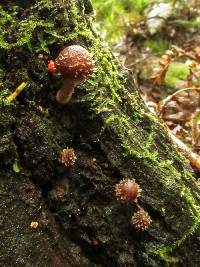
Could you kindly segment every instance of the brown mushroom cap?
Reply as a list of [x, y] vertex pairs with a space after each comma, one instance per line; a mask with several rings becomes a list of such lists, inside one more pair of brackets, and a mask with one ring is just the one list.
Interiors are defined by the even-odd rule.
[[90, 76], [93, 72], [94, 65], [93, 62], [91, 54], [84, 48], [82, 46], [76, 45], [72, 45], [63, 49], [58, 56], [55, 61], [56, 66], [59, 72], [64, 76], [75, 78], [83, 79], [88, 76]]
[[148, 212], [144, 211], [141, 207], [141, 209], [135, 213], [134, 214], [132, 218], [132, 222], [136, 229], [137, 228], [139, 230], [143, 230], [141, 231], [147, 230], [150, 225], [152, 221], [150, 216], [149, 216]]

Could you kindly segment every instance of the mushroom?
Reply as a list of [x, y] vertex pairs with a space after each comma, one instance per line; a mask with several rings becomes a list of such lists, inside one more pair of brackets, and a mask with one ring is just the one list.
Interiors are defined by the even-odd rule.
[[63, 163], [64, 165], [68, 167], [74, 165], [75, 162], [77, 158], [73, 149], [71, 148], [66, 147], [68, 148], [64, 149], [63, 149], [60, 155], [59, 162]]
[[120, 199], [124, 200], [125, 201], [129, 201], [137, 203], [138, 199], [138, 197], [140, 197], [142, 191], [139, 185], [135, 181], [135, 179], [123, 179], [115, 186], [116, 196]]
[[64, 104], [68, 103], [70, 100], [74, 91], [74, 88], [81, 83], [87, 78], [93, 74], [94, 65], [91, 54], [83, 47], [79, 45], [72, 45], [63, 49], [59, 54], [54, 63], [52, 60], [49, 62], [48, 69], [49, 72], [57, 72], [61, 74], [64, 78], [64, 83], [62, 88], [57, 92], [56, 99], [58, 103]]
[[145, 230], [147, 230], [150, 225], [152, 221], [150, 216], [149, 216], [148, 212], [147, 212], [141, 208], [139, 209], [141, 210], [139, 210], [133, 214], [132, 218], [132, 222], [136, 229], [144, 231]]

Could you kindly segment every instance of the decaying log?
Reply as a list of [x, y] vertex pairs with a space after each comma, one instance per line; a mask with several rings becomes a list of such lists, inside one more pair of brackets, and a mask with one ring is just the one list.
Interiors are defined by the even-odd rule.
[[[71, 266], [87, 267], [94, 266], [165, 266], [197, 266], [200, 261], [198, 230], [200, 220], [199, 207], [200, 190], [188, 162], [176, 148], [161, 123], [148, 111], [130, 74], [123, 68], [98, 36], [92, 27], [93, 9], [89, 0], [54, 0], [24, 1], [0, 1], [0, 161], [1, 233], [0, 266]], [[96, 71], [91, 78], [77, 87], [69, 104], [61, 105], [55, 101], [55, 97], [62, 84], [62, 77], [47, 73], [48, 61], [54, 59], [64, 47], [73, 44], [81, 45], [89, 50], [95, 61]], [[137, 205], [118, 200], [115, 193], [115, 186], [120, 180], [133, 177], [143, 190]], [[136, 230], [131, 222], [131, 218], [138, 205], [147, 211], [153, 221], [146, 231]], [[74, 149], [77, 159], [73, 166], [67, 167], [59, 161], [61, 152], [68, 147]], [[23, 81], [28, 85], [12, 102], [5, 101]]]

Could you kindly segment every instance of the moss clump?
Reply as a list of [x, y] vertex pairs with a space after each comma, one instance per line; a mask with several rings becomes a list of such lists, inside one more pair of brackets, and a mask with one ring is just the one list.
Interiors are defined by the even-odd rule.
[[181, 89], [184, 84], [186, 80], [188, 75], [189, 75], [189, 68], [186, 64], [179, 62], [175, 62], [171, 63], [166, 74], [165, 79], [165, 85], [170, 87], [173, 88], [177, 88]]
[[145, 47], [151, 50], [151, 52], [157, 55], [161, 55], [165, 53], [165, 52], [169, 47], [169, 43], [167, 41], [161, 40], [157, 41], [151, 40], [146, 40], [144, 44]]

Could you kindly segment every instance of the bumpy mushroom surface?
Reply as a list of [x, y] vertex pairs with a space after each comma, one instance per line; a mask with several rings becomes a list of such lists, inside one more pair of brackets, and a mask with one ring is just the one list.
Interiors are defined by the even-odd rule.
[[135, 181], [135, 179], [122, 179], [115, 187], [116, 195], [118, 198], [126, 201], [137, 202], [138, 198], [141, 194], [141, 190], [142, 191], [139, 185]]
[[93, 73], [93, 67], [94, 69], [92, 57], [91, 55], [86, 49], [79, 45], [72, 45], [63, 49], [58, 56], [55, 61], [55, 64], [58, 71], [64, 76], [70, 77], [73, 78], [79, 78], [83, 79], [89, 76]]
[[59, 162], [63, 163], [64, 165], [68, 167], [74, 165], [75, 162], [77, 158], [73, 149], [71, 148], [66, 147], [68, 148], [64, 149], [63, 149], [60, 155]]
[[132, 222], [136, 229], [141, 230], [143, 231], [148, 229], [152, 221], [148, 213], [149, 212], [144, 211], [142, 208], [135, 213], [134, 214], [132, 218]]
[[91, 54], [83, 47], [79, 45], [70, 45], [62, 50], [59, 54], [55, 61], [50, 60], [48, 67], [48, 72], [56, 72], [62, 75], [64, 79], [64, 83], [62, 88], [57, 92], [56, 99], [58, 103], [64, 104], [68, 103], [70, 100], [74, 91], [74, 88], [81, 83], [90, 76], [92, 75], [94, 69], [94, 65]]

